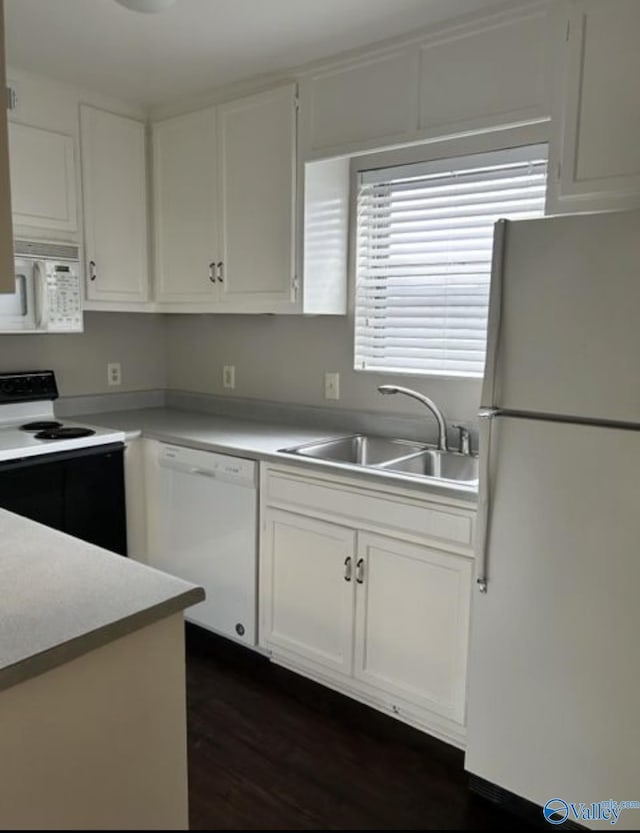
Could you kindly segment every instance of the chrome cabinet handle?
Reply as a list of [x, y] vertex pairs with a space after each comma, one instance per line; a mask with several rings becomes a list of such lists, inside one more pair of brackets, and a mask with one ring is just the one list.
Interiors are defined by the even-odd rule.
[[216, 278], [215, 277], [214, 271], [216, 267], [216, 263], [212, 261], [209, 265], [209, 280], [213, 283], [215, 283]]
[[219, 261], [217, 265], [217, 276], [218, 282], [222, 283], [224, 280], [224, 265], [222, 261]]
[[344, 580], [349, 583], [352, 579], [352, 559], [349, 555], [346, 559], [345, 557], [344, 565], [345, 569], [344, 574]]
[[90, 260], [89, 263], [89, 277], [91, 281], [95, 281], [97, 277], [96, 267], [96, 263], [94, 260]]
[[359, 558], [356, 564], [356, 582], [359, 584], [363, 584], [364, 580], [364, 558]]

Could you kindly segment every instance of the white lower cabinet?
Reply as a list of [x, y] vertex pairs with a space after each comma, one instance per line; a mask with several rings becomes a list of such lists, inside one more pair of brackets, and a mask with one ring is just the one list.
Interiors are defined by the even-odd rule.
[[384, 536], [359, 533], [355, 580], [362, 583], [357, 589], [354, 671], [355, 677], [394, 696], [405, 699], [421, 709], [430, 709], [459, 723], [464, 723], [465, 685], [472, 562], [469, 558], [439, 551], [427, 546], [412, 544]]
[[270, 645], [299, 655], [334, 671], [347, 674], [351, 671], [354, 615], [353, 602], [353, 582], [344, 580], [353, 570], [355, 533], [349, 529], [291, 513], [275, 510], [267, 512], [263, 568], [265, 580], [263, 597], [265, 633]]
[[[475, 512], [473, 507], [427, 499], [419, 493], [362, 484], [342, 478], [300, 474], [300, 470], [266, 467], [262, 480], [262, 524], [260, 577], [260, 647], [270, 652], [273, 660], [459, 746], [464, 746], [466, 672], [473, 562], [471, 544], [457, 534], [467, 521], [472, 531]], [[421, 535], [409, 526], [405, 534], [397, 525], [399, 503], [405, 500], [407, 513], [424, 510], [425, 527]], [[442, 519], [460, 519], [461, 525], [442, 526]], [[383, 508], [386, 494], [389, 501], [388, 516]], [[451, 536], [447, 544], [443, 531], [448, 528]]]

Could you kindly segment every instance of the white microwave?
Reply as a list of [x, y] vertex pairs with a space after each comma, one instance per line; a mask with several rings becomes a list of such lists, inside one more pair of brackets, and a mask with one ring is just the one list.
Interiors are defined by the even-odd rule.
[[16, 240], [14, 245], [15, 259], [15, 291], [11, 294], [0, 294], [0, 333], [67, 333], [83, 331], [82, 296], [79, 251], [77, 246], [69, 244]]

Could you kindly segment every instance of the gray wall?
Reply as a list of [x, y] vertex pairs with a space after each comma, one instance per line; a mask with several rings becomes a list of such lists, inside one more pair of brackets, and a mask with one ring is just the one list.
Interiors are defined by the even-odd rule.
[[[356, 372], [352, 368], [352, 324], [348, 317], [325, 317], [199, 315], [165, 315], [86, 312], [84, 333], [76, 335], [0, 335], [0, 370], [55, 369], [61, 396], [153, 390], [162, 388], [343, 409], [365, 410], [419, 416], [421, 406], [403, 397], [383, 397], [376, 392], [376, 385], [393, 380], [427, 393], [439, 403], [450, 421], [473, 421], [478, 408], [481, 383], [474, 381], [441, 380]], [[342, 396], [338, 402], [324, 400], [324, 371], [340, 371]], [[105, 366], [112, 360], [122, 362], [123, 379], [121, 387], [108, 387]], [[233, 391], [222, 388], [222, 367], [226, 364], [236, 365], [236, 387]]]
[[[304, 318], [291, 316], [167, 315], [167, 338], [168, 354], [167, 377], [168, 387], [180, 390], [332, 407], [415, 415], [420, 413], [420, 405], [404, 397], [383, 397], [375, 391], [378, 384], [393, 381], [419, 390], [433, 397], [441, 406], [450, 420], [472, 421], [477, 413], [480, 395], [480, 382], [473, 380], [442, 380], [354, 371], [352, 367], [352, 323], [349, 317], [320, 317]], [[341, 397], [339, 402], [324, 400], [324, 371], [340, 371]], [[236, 366], [236, 389], [231, 391], [222, 388], [222, 366], [231, 363]]]
[[[18, 370], [51, 369], [55, 370], [61, 395], [70, 396], [108, 392], [115, 393], [162, 388], [166, 387], [166, 356], [165, 317], [160, 315], [86, 312], [85, 317], [85, 332], [81, 334], [53, 335], [0, 335], [0, 370]], [[106, 364], [111, 361], [122, 362], [122, 385], [118, 387], [107, 387]]]

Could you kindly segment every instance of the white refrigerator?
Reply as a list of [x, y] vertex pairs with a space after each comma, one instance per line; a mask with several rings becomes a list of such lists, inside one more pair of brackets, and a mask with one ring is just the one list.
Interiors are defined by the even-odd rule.
[[[477, 533], [477, 585], [474, 591], [468, 689], [468, 742], [465, 765], [469, 773], [520, 797], [557, 811], [550, 821], [611, 829], [606, 802], [640, 801], [640, 211], [577, 215], [496, 224], [490, 307], [487, 365], [482, 401], [480, 494]], [[616, 828], [640, 829], [640, 809], [621, 809]]]

